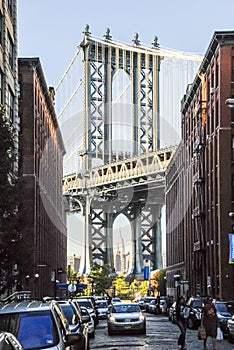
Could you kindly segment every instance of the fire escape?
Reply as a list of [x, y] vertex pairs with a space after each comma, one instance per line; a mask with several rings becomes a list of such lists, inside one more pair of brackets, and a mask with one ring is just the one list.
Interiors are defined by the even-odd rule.
[[193, 208], [192, 212], [193, 228], [193, 276], [194, 279], [193, 284], [195, 287], [195, 291], [196, 295], [200, 294], [203, 283], [202, 271], [204, 271], [204, 255], [205, 251], [204, 224], [204, 202], [205, 204], [204, 195], [204, 158], [205, 138], [203, 125], [204, 121], [204, 117], [206, 112], [206, 102], [202, 101], [198, 103], [197, 107], [194, 112], [193, 120], [194, 124], [193, 158]]

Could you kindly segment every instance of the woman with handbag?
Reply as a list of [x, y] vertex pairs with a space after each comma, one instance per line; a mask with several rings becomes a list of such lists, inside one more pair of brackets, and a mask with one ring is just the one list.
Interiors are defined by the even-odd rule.
[[207, 338], [210, 336], [212, 338], [213, 350], [217, 350], [216, 345], [217, 330], [218, 324], [218, 319], [215, 306], [212, 303], [212, 298], [208, 296], [202, 310], [202, 323], [205, 328], [206, 333], [206, 337], [204, 340], [204, 350], [207, 350]]

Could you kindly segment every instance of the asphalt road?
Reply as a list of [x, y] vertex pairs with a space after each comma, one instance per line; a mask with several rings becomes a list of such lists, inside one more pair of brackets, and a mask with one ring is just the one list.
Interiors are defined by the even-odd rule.
[[[178, 350], [177, 339], [179, 335], [179, 330], [177, 326], [168, 321], [168, 317], [164, 316], [146, 314], [147, 320], [147, 335], [135, 335], [131, 334], [123, 335], [117, 335], [109, 336], [107, 332], [106, 320], [100, 320], [99, 324], [96, 329], [96, 335], [94, 339], [90, 339], [90, 349], [123, 350], [164, 350]], [[186, 338], [187, 350], [203, 350], [202, 341], [197, 339], [197, 331], [188, 329]], [[234, 350], [234, 344], [229, 343], [225, 338], [224, 340], [218, 343], [218, 350]], [[212, 350], [211, 338], [208, 338], [207, 346], [209, 350]]]

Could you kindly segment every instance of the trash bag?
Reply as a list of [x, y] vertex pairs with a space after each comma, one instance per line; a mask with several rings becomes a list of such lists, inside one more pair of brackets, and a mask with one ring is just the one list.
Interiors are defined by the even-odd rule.
[[223, 340], [223, 333], [220, 328], [221, 327], [217, 327], [217, 335], [216, 339], [220, 341]]

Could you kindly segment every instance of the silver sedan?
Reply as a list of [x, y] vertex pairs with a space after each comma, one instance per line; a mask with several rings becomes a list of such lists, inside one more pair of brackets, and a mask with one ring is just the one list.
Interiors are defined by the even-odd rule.
[[135, 331], [139, 334], [146, 334], [146, 320], [145, 316], [142, 312], [138, 304], [132, 303], [123, 302], [119, 303], [115, 303], [114, 305], [110, 305], [108, 309], [107, 325], [108, 327], [108, 334], [111, 335], [115, 333], [125, 333], [131, 331]]

